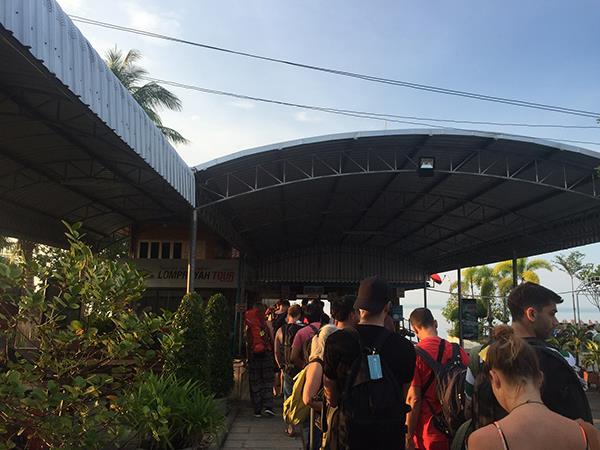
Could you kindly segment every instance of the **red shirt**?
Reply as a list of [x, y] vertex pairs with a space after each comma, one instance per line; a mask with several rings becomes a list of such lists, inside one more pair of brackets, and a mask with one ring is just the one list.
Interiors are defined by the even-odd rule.
[[[421, 392], [422, 401], [421, 402], [420, 414], [413, 439], [416, 448], [422, 450], [439, 449], [448, 448], [449, 443], [447, 437], [435, 426], [431, 420], [433, 416], [431, 409], [432, 407], [437, 414], [442, 410], [438, 400], [436, 392], [436, 384], [435, 378], [426, 392]], [[411, 386], [422, 388], [428, 381], [432, 375], [432, 371], [417, 353], [415, 372]], [[441, 338], [437, 337], [426, 337], [416, 345], [427, 352], [433, 359], [437, 359], [438, 352]], [[452, 345], [447, 341], [442, 359], [442, 363], [446, 363], [452, 356]], [[462, 362], [467, 366], [469, 359], [467, 353], [460, 347], [460, 354]]]

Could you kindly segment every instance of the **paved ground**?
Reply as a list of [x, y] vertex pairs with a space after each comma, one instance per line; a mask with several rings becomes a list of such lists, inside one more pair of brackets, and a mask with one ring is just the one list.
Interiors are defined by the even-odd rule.
[[[281, 418], [281, 404], [279, 403], [276, 408], [277, 417], [271, 418], [255, 418], [251, 407], [248, 402], [244, 402], [240, 409], [239, 413], [233, 423], [222, 449], [227, 450], [239, 449], [272, 450], [289, 449], [302, 450], [302, 443], [300, 438], [289, 438], [284, 433], [284, 424]], [[594, 419], [595, 426], [600, 429], [600, 392], [588, 392], [588, 396]]]
[[594, 420], [594, 424], [596, 428], [600, 429], [600, 393], [596, 391], [588, 391], [587, 394], [591, 409]]
[[290, 438], [284, 434], [285, 427], [281, 415], [282, 410], [280, 401], [275, 410], [278, 416], [271, 418], [255, 418], [249, 403], [245, 402], [241, 407], [239, 413], [232, 426], [222, 449], [227, 450], [239, 449], [272, 450], [287, 449], [302, 450], [302, 443], [300, 438]]

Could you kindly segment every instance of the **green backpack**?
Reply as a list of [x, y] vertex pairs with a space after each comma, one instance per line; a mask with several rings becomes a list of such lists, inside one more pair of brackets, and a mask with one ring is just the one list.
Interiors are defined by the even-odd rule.
[[467, 412], [467, 416], [471, 416], [457, 430], [451, 445], [451, 450], [462, 450], [466, 449], [466, 443], [470, 434], [477, 429], [488, 425], [506, 416], [506, 413], [497, 401], [493, 393], [487, 374], [482, 370], [483, 364], [480, 360], [480, 355], [487, 348], [488, 344], [472, 348], [469, 353], [470, 360], [468, 367], [474, 378], [473, 392], [471, 394], [471, 402]]

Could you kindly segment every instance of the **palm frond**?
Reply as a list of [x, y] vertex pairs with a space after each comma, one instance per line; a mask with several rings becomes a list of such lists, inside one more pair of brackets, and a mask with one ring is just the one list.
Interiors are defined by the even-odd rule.
[[124, 56], [123, 51], [115, 47], [108, 50], [105, 55], [105, 60], [108, 67], [130, 93], [150, 118], [157, 126], [169, 141], [176, 144], [185, 144], [189, 142], [180, 133], [173, 129], [164, 126], [157, 110], [164, 109], [179, 111], [182, 109], [182, 104], [179, 98], [174, 94], [162, 86], [154, 82], [150, 82], [140, 86], [140, 82], [148, 73], [145, 69], [136, 64], [141, 58], [141, 52], [135, 49], [131, 49]]
[[169, 141], [176, 144], [186, 144], [190, 142], [180, 134], [180, 133], [173, 129], [167, 127], [161, 126], [157, 126]]
[[177, 96], [158, 84], [153, 82], [150, 82], [135, 89], [132, 95], [140, 105], [143, 105], [152, 109], [161, 108], [165, 108], [170, 110], [179, 111], [183, 108], [181, 102]]
[[531, 270], [526, 270], [528, 271], [523, 272], [522, 277], [523, 281], [526, 281], [538, 284], [540, 283], [540, 279], [538, 275], [533, 271]]
[[534, 259], [532, 259], [527, 261], [526, 267], [525, 270], [528, 271], [532, 271], [544, 269], [550, 271], [553, 269], [552, 264], [548, 261], [544, 259], [538, 258]]
[[496, 275], [504, 276], [510, 273], [512, 273], [512, 261], [508, 260], [507, 261], [503, 261], [496, 264], [493, 268], [493, 273]]

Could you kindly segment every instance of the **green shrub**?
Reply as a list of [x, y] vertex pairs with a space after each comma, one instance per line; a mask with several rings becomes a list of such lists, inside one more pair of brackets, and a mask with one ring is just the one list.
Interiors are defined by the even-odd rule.
[[233, 364], [231, 350], [231, 315], [227, 300], [222, 294], [215, 294], [209, 300], [205, 310], [205, 318], [204, 322], [205, 328], [207, 347], [208, 379], [211, 391], [218, 397], [223, 397], [229, 394], [233, 386]]
[[208, 437], [219, 429], [223, 424], [224, 418], [218, 410], [212, 396], [206, 393], [199, 383], [191, 380], [179, 380], [174, 374], [159, 376], [151, 374], [137, 385], [126, 397], [123, 404], [128, 424], [138, 435], [147, 437], [142, 444], [143, 448], [151, 449], [180, 448], [200, 445], [206, 442]]
[[207, 346], [204, 328], [205, 310], [204, 303], [200, 295], [196, 293], [191, 293], [184, 296], [174, 318], [174, 325], [182, 335], [182, 345], [174, 356], [173, 361], [172, 368], [179, 378], [184, 379], [189, 379], [200, 382], [205, 382], [208, 376], [207, 357]]
[[[35, 350], [15, 355], [0, 374], [0, 449], [12, 448], [17, 444], [23, 448], [42, 442], [51, 449], [101, 449], [112, 443], [121, 442], [128, 431], [121, 402], [124, 395], [140, 377], [161, 369], [168, 358], [179, 346], [179, 335], [172, 325], [172, 315], [135, 314], [132, 303], [139, 298], [143, 290], [143, 277], [126, 263], [110, 261], [94, 255], [79, 233], [80, 225], [67, 226], [68, 249], [44, 256], [43, 260], [22, 262], [17, 264], [0, 262], [0, 319], [3, 323], [0, 333], [5, 340], [21, 333], [25, 324], [34, 330], [33, 336], [21, 336]], [[67, 310], [78, 311], [78, 320], [67, 320]], [[32, 287], [27, 284], [28, 276], [35, 276], [39, 283]], [[94, 324], [110, 322], [111, 326], [100, 328]]]

